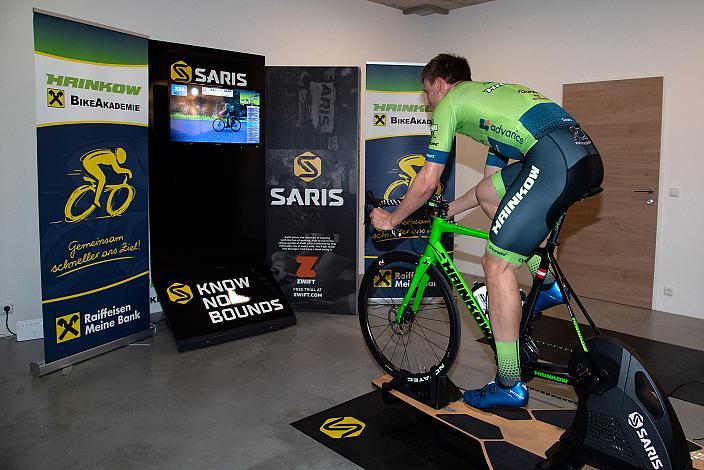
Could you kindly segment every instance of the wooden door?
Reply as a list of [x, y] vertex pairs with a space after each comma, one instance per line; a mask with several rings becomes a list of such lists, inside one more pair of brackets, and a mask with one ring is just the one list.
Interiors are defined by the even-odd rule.
[[[605, 173], [602, 194], [578, 203], [568, 211], [558, 254], [560, 264], [578, 295], [651, 309], [654, 270], [662, 112], [663, 77], [571, 84], [563, 86], [563, 107], [572, 114], [591, 137], [603, 158]], [[653, 193], [635, 192], [652, 188]]]

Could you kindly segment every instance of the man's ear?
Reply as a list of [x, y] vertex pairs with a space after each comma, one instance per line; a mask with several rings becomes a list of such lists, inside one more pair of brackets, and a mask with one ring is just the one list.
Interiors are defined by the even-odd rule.
[[451, 86], [444, 78], [440, 77], [438, 77], [435, 84], [438, 88], [438, 91], [443, 92], [445, 92], [452, 88], [452, 84]]

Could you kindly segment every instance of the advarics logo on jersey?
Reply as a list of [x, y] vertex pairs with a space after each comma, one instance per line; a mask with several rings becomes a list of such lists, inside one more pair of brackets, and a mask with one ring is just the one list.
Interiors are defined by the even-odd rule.
[[644, 420], [642, 415], [637, 412], [633, 412], [628, 415], [628, 422], [630, 426], [636, 430], [636, 434], [641, 442], [653, 469], [658, 469], [665, 468], [657, 452], [657, 449], [652, 445], [652, 441], [648, 438], [648, 433], [644, 426]]
[[524, 140], [517, 132], [509, 129], [504, 129], [502, 125], [497, 126], [491, 123], [491, 121], [487, 119], [479, 119], [479, 126], [482, 130], [486, 131], [490, 131], [510, 139], [514, 140], [520, 144], [523, 144]]
[[[341, 206], [345, 203], [342, 195], [343, 189], [313, 188], [289, 188], [275, 187], [270, 189], [271, 203], [272, 206], [294, 205], [303, 206]], [[321, 157], [311, 152], [304, 152], [296, 157], [293, 162], [293, 174], [306, 183], [310, 183], [322, 175], [323, 171], [323, 163]]]

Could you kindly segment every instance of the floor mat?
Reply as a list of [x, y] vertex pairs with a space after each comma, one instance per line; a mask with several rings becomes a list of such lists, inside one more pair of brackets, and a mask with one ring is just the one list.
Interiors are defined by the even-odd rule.
[[[466, 468], [472, 468], [467, 461], [448, 449], [442, 447], [435, 441], [432, 428], [419, 419], [417, 412], [410, 407], [399, 404], [388, 404], [384, 402], [380, 391], [374, 391], [290, 424], [300, 431], [363, 468], [373, 470], [391, 470]], [[324, 427], [326, 432], [320, 429]]]
[[[693, 349], [622, 333], [603, 329], [602, 333], [619, 339], [631, 346], [651, 370], [665, 392], [668, 396], [704, 406], [704, 352]], [[540, 351], [540, 359], [565, 365], [569, 358], [570, 350], [577, 345], [577, 338], [572, 322], [544, 315], [534, 323], [533, 338], [536, 342]], [[579, 324], [584, 337], [592, 336], [591, 327]]]

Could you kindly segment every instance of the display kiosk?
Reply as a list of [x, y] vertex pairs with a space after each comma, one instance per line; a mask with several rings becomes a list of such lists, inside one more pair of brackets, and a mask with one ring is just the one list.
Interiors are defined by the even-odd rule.
[[264, 80], [265, 68], [263, 56], [156, 41], [151, 41], [149, 49], [150, 77], [150, 227], [153, 280], [180, 351], [282, 328], [294, 324], [296, 320], [265, 262], [264, 123]]

